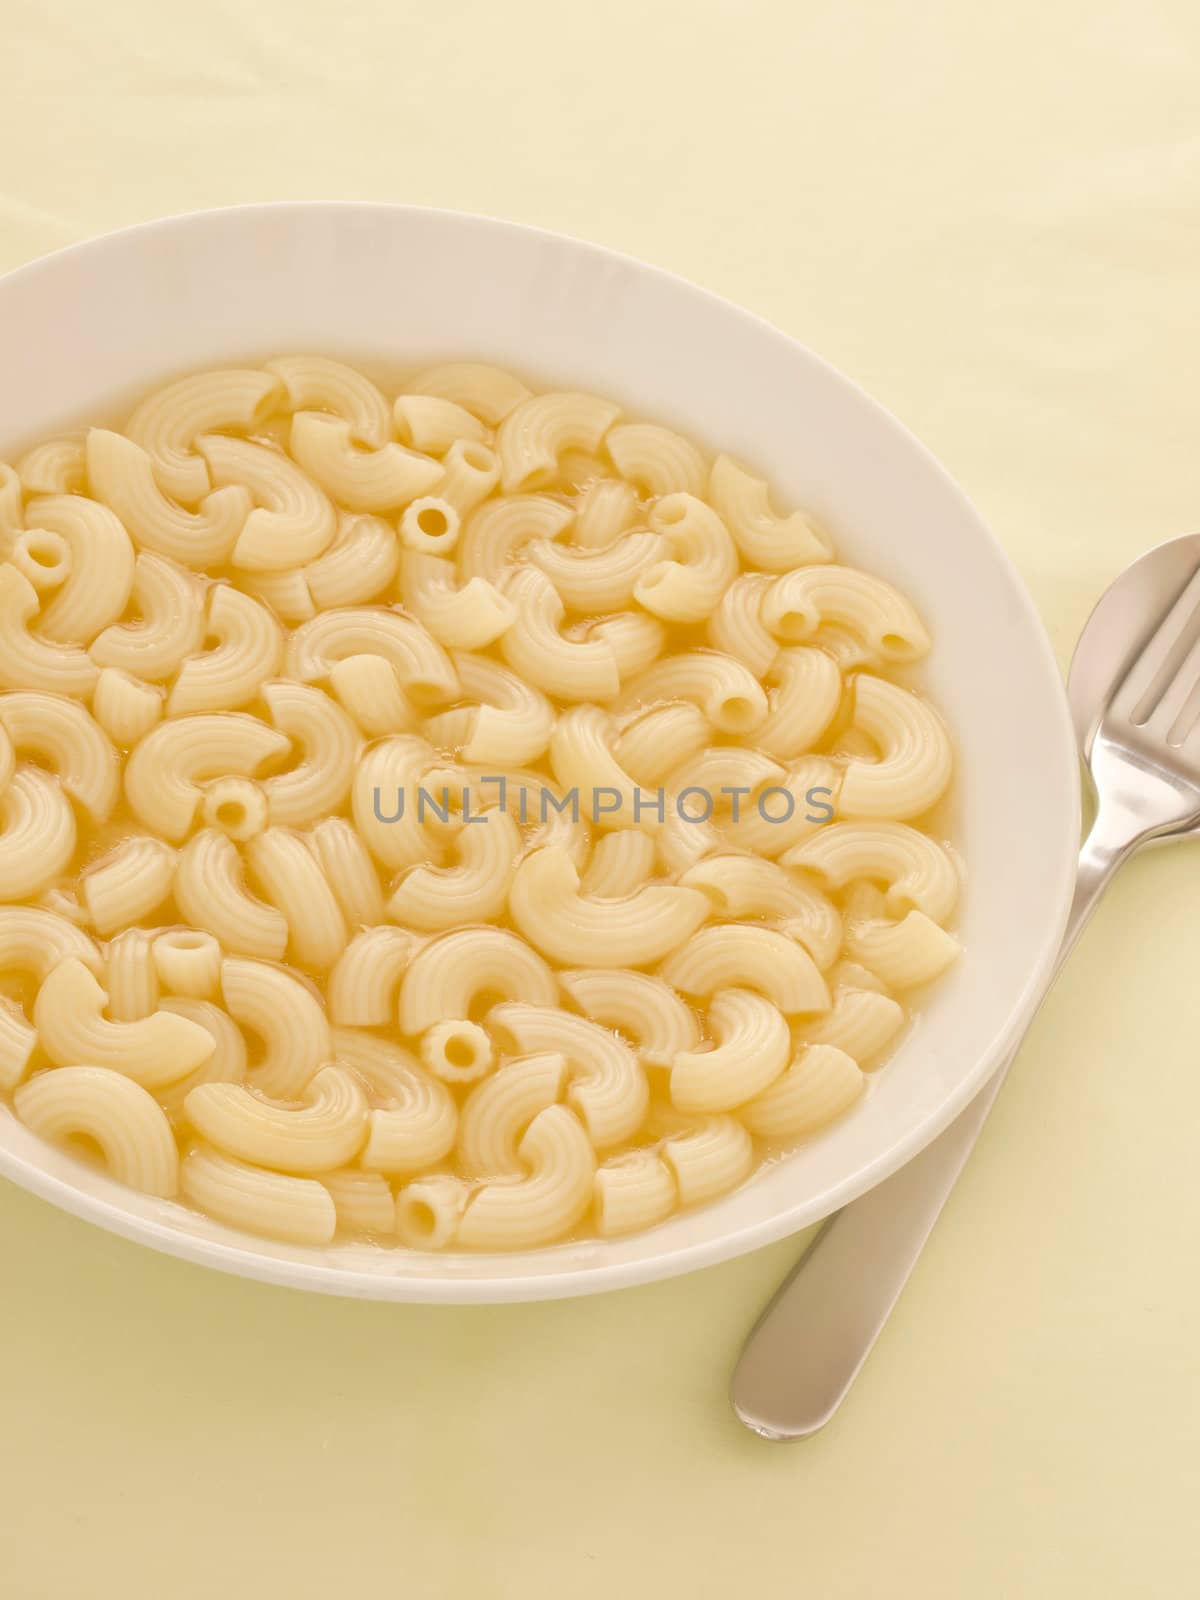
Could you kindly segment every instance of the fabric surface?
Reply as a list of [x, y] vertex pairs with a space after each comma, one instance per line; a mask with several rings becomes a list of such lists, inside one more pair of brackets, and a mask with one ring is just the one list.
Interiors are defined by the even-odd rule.
[[[799, 1250], [796, 1240], [682, 1280], [572, 1304], [451, 1310], [337, 1302], [229, 1279], [136, 1249], [0, 1185], [0, 1587], [10, 1600], [311, 1597], [366, 1591], [436, 1597], [693, 1596], [1164, 1597], [1189, 1591], [1200, 1444], [1197, 1135], [1200, 1124], [1200, 852], [1194, 844], [1145, 856], [1124, 871], [1037, 1022], [967, 1174], [844, 1413], [812, 1443], [772, 1447], [738, 1428], [724, 1395], [741, 1337]], [[1143, 549], [1199, 523], [1200, 14], [1191, 0], [1012, 0], [1003, 6], [890, 0], [611, 0], [586, 10], [547, 0], [407, 2], [2, 0], [0, 268], [125, 223], [184, 209], [267, 198], [382, 198], [474, 210], [575, 233], [678, 271], [772, 319], [859, 381], [928, 443], [979, 505], [1024, 574], [1064, 662], [1104, 584]]]

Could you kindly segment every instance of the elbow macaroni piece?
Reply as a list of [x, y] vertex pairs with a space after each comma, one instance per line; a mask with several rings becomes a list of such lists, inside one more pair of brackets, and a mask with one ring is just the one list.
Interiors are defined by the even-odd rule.
[[395, 1232], [403, 1244], [415, 1250], [433, 1250], [447, 1247], [455, 1242], [458, 1226], [466, 1206], [470, 1191], [467, 1183], [457, 1176], [437, 1173], [410, 1183], [397, 1193], [395, 1205]]
[[456, 1242], [467, 1249], [527, 1249], [563, 1235], [582, 1218], [591, 1203], [595, 1156], [587, 1134], [574, 1114], [562, 1105], [550, 1105], [535, 1116], [521, 1139], [518, 1152], [524, 1170], [517, 1180], [485, 1182], [468, 1200], [457, 1228]]
[[661, 706], [639, 714], [625, 723], [613, 747], [614, 755], [622, 767], [641, 784], [657, 784], [707, 748], [711, 735], [711, 726], [701, 709], [687, 701]]
[[582, 631], [585, 642], [602, 641], [611, 651], [619, 678], [622, 682], [649, 667], [661, 654], [667, 637], [665, 627], [656, 618], [641, 610], [626, 610], [585, 624]]
[[496, 442], [501, 465], [501, 486], [506, 493], [539, 488], [553, 480], [560, 454], [573, 449], [595, 454], [607, 431], [621, 413], [618, 406], [595, 396], [570, 391], [533, 396], [517, 405], [500, 423]]
[[289, 753], [289, 740], [254, 717], [239, 712], [176, 717], [155, 727], [132, 751], [125, 766], [125, 794], [133, 810], [146, 826], [174, 843], [184, 839], [192, 826], [203, 798], [203, 783], [231, 773], [250, 778], [266, 761]]
[[463, 407], [450, 400], [428, 395], [401, 395], [394, 401], [393, 412], [395, 431], [401, 443], [417, 451], [443, 457], [457, 441], [467, 441], [485, 444], [490, 441], [490, 431], [481, 420]]
[[18, 901], [33, 898], [63, 873], [71, 859], [76, 846], [76, 827], [73, 811], [58, 782], [33, 767], [17, 769], [0, 799], [0, 901]]
[[59, 643], [89, 643], [105, 628], [118, 621], [132, 593], [135, 568], [135, 548], [118, 518], [109, 508], [77, 493], [31, 499], [25, 511], [31, 528], [47, 530], [64, 541], [70, 558], [70, 569], [53, 600], [42, 611], [36, 627], [43, 638]]
[[763, 624], [761, 617], [761, 600], [772, 579], [760, 573], [742, 573], [728, 585], [708, 618], [707, 633], [710, 644], [716, 649], [741, 661], [755, 677], [762, 679], [771, 672], [779, 654], [779, 645]]
[[410, 963], [402, 978], [398, 1006], [399, 1029], [406, 1035], [417, 1036], [436, 1023], [447, 1019], [469, 1020], [473, 1002], [480, 994], [497, 994], [533, 1005], [554, 1006], [559, 992], [551, 969], [529, 945], [507, 930], [492, 927], [466, 928], [444, 936], [423, 947]]
[[268, 372], [245, 369], [226, 369], [191, 374], [152, 393], [136, 409], [126, 423], [126, 433], [149, 454], [155, 477], [165, 493], [180, 501], [199, 501], [214, 487], [205, 460], [195, 449], [200, 436], [221, 429], [258, 429], [278, 407], [282, 397], [279, 377]]
[[98, 949], [89, 936], [60, 914], [39, 907], [0, 905], [0, 968], [6, 972], [27, 975], [40, 984], [61, 961], [73, 956], [97, 976], [103, 972], [103, 963]]
[[215, 1050], [210, 1033], [183, 1017], [159, 1010], [129, 1022], [112, 1021], [103, 1016], [109, 998], [91, 971], [79, 960], [70, 956], [52, 970], [40, 985], [34, 1007], [34, 1021], [44, 1053], [59, 1067], [88, 1063], [124, 1074], [147, 1089], [169, 1085], [201, 1065]]
[[939, 715], [922, 699], [885, 679], [860, 672], [854, 682], [854, 723], [872, 739], [880, 752], [878, 760], [851, 758], [841, 784], [838, 806], [840, 814], [847, 819], [911, 819], [930, 809], [945, 793], [952, 775], [953, 755], [949, 737]]
[[332, 1039], [327, 1018], [313, 989], [283, 968], [258, 961], [230, 958], [222, 963], [221, 990], [226, 1008], [238, 1023], [260, 1037], [264, 1049], [253, 1069], [251, 1084], [265, 1095], [280, 1099], [300, 1099], [321, 1067], [333, 1058]]
[[153, 952], [154, 935], [145, 930], [130, 927], [110, 941], [106, 951], [104, 985], [108, 996], [107, 1011], [113, 1022], [132, 1022], [148, 1017], [159, 1008], [160, 988]]
[[435, 853], [421, 809], [420, 795], [437, 753], [423, 739], [404, 735], [381, 740], [367, 749], [356, 768], [351, 798], [353, 823], [368, 850], [382, 866], [395, 870], [425, 862]]
[[514, 921], [523, 935], [549, 958], [570, 967], [586, 963], [602, 967], [650, 965], [687, 942], [709, 915], [709, 903], [703, 894], [680, 886], [648, 884], [621, 900], [603, 900], [582, 895], [578, 871], [565, 850], [552, 845], [531, 853], [518, 867], [510, 890], [509, 907]]
[[563, 1054], [550, 1051], [521, 1057], [500, 1068], [472, 1090], [463, 1105], [458, 1134], [459, 1165], [468, 1177], [486, 1178], [522, 1173], [522, 1162], [517, 1150], [524, 1131], [539, 1112], [561, 1101], [568, 1076], [568, 1062]]
[[847, 985], [837, 989], [830, 1010], [798, 1030], [798, 1038], [804, 1043], [836, 1046], [864, 1067], [870, 1065], [898, 1036], [906, 1020], [903, 1008], [891, 996], [874, 989]]
[[205, 635], [204, 597], [199, 579], [180, 565], [152, 552], [141, 552], [136, 559], [132, 595], [141, 619], [131, 623], [114, 623], [103, 630], [93, 642], [88, 653], [96, 667], [123, 671], [135, 679], [161, 682], [176, 672], [189, 656], [201, 650]]
[[113, 510], [137, 546], [197, 570], [228, 561], [253, 509], [251, 494], [242, 483], [230, 483], [203, 497], [196, 512], [191, 512], [163, 493], [155, 477], [154, 464], [148, 453], [132, 439], [111, 431], [93, 428], [88, 432], [86, 446], [87, 475], [94, 497]]
[[731, 1110], [761, 1092], [785, 1069], [790, 1051], [790, 1029], [780, 1010], [760, 995], [743, 989], [719, 990], [710, 1003], [709, 1016], [716, 1043], [708, 1050], [682, 1052], [675, 1057], [669, 1078], [672, 1103], [682, 1112], [704, 1114]]
[[544, 692], [575, 701], [606, 701], [617, 693], [622, 678], [615, 646], [605, 638], [572, 638], [562, 631], [567, 609], [549, 577], [538, 568], [516, 568], [505, 581], [503, 595], [515, 609], [515, 616], [500, 639], [500, 649], [510, 668]]
[[756, 731], [756, 740], [759, 747], [780, 760], [791, 760], [809, 751], [826, 732], [837, 715], [843, 696], [842, 677], [835, 661], [822, 650], [809, 648], [794, 648], [781, 651], [770, 669], [771, 686], [768, 691], [769, 712]]
[[745, 854], [709, 854], [680, 875], [680, 882], [708, 894], [715, 916], [738, 918], [770, 918], [786, 923], [788, 932], [806, 949], [821, 970], [831, 967], [841, 947], [843, 923], [836, 907], [824, 895], [771, 861]]
[[581, 548], [604, 549], [633, 528], [638, 520], [641, 504], [638, 492], [634, 485], [619, 478], [596, 477], [578, 495], [574, 520], [570, 528], [571, 542]]
[[852, 1108], [909, 1020], [901, 1000], [958, 959], [959, 859], [936, 835], [935, 808], [953, 776], [950, 735], [908, 675], [931, 643], [919, 615], [892, 585], [839, 562], [830, 536], [802, 511], [776, 513], [766, 481], [656, 422], [627, 422], [608, 399], [568, 390], [536, 393], [503, 369], [468, 361], [429, 367], [396, 391], [325, 355], [301, 354], [182, 376], [141, 401], [123, 427], [52, 437], [0, 473], [0, 1095], [37, 1135], [97, 1143], [113, 1176], [231, 1227], [309, 1248], [356, 1236], [377, 1248], [524, 1251], [585, 1230], [612, 1241], [718, 1197]]
[[828, 889], [843, 890], [855, 880], [864, 879], [885, 884], [885, 905], [890, 915], [899, 916], [915, 908], [936, 922], [943, 924], [954, 911], [959, 891], [958, 873], [952, 858], [935, 840], [908, 825], [887, 821], [835, 823], [783, 856], [784, 864], [812, 872]]
[[563, 603], [576, 611], [597, 613], [617, 610], [629, 606], [667, 547], [662, 534], [651, 530], [636, 530], [627, 533], [604, 548], [564, 544], [548, 539], [532, 541], [525, 549], [526, 559], [533, 561], [548, 577]]
[[485, 1076], [495, 1063], [495, 1051], [487, 1030], [473, 1022], [450, 1020], [434, 1024], [422, 1034], [420, 1042], [421, 1061], [434, 1076], [447, 1083], [467, 1084]]
[[810, 1044], [804, 1047], [787, 1068], [767, 1089], [741, 1108], [741, 1120], [751, 1133], [767, 1138], [793, 1140], [810, 1136], [845, 1112], [863, 1093], [866, 1079], [854, 1059], [843, 1050], [829, 1044]]
[[460, 406], [494, 428], [519, 405], [530, 397], [531, 391], [510, 373], [492, 365], [470, 362], [454, 362], [426, 369], [411, 380], [404, 393], [439, 398]]
[[643, 807], [650, 799], [620, 765], [612, 751], [616, 728], [612, 718], [595, 705], [574, 706], [560, 714], [550, 742], [549, 761], [555, 777], [562, 788], [579, 792], [581, 810], [596, 826], [626, 829], [653, 826], [650, 810], [642, 817]]
[[477, 818], [477, 825], [464, 825], [456, 841], [459, 864], [446, 867], [419, 865], [411, 869], [394, 889], [387, 903], [387, 913], [395, 922], [424, 931], [443, 931], [468, 923], [489, 921], [503, 914], [522, 841], [520, 829], [505, 812], [485, 811]]
[[14, 564], [0, 563], [0, 690], [34, 690], [82, 698], [91, 693], [98, 675], [97, 666], [85, 651], [73, 645], [55, 643], [42, 637], [30, 628], [40, 609], [39, 593]]
[[649, 1104], [648, 1085], [637, 1056], [627, 1044], [604, 1027], [556, 1008], [517, 1003], [500, 1004], [487, 1015], [488, 1027], [512, 1053], [560, 1053], [568, 1063], [570, 1086], [565, 1097], [598, 1149], [613, 1146], [633, 1137], [644, 1122]]
[[961, 951], [956, 940], [921, 911], [912, 909], [897, 924], [881, 920], [849, 921], [844, 945], [848, 956], [878, 976], [892, 990], [906, 990], [934, 980], [956, 961]]
[[9, 560], [38, 592], [55, 590], [64, 585], [71, 573], [73, 561], [71, 550], [63, 536], [45, 529], [34, 528], [20, 531], [12, 540], [8, 555]]
[[649, 567], [636, 582], [633, 595], [646, 610], [669, 622], [694, 623], [707, 619], [739, 572], [736, 548], [720, 519], [711, 508], [691, 494], [669, 494], [655, 504], [650, 515], [650, 527], [664, 538], [670, 557]]
[[239, 531], [229, 556], [233, 566], [253, 573], [285, 571], [318, 558], [336, 536], [337, 518], [332, 503], [312, 479], [283, 453], [248, 440], [211, 433], [198, 441], [214, 482], [224, 489], [242, 488], [254, 502]]
[[234, 954], [265, 960], [280, 960], [286, 949], [289, 936], [288, 922], [280, 911], [256, 898], [246, 889], [242, 860], [233, 841], [217, 829], [207, 828], [192, 837], [175, 858], [173, 890], [176, 903], [189, 924], [214, 936], [223, 949]]
[[661, 978], [630, 970], [588, 968], [560, 973], [560, 983], [587, 1018], [632, 1039], [645, 1066], [669, 1067], [679, 1053], [694, 1049], [701, 1040], [696, 1015]]
[[253, 877], [262, 888], [266, 901], [282, 913], [289, 932], [289, 948], [298, 964], [308, 969], [329, 970], [347, 945], [348, 933], [336, 898], [313, 851], [308, 849], [303, 838], [290, 830], [271, 827], [246, 844], [246, 858]]
[[395, 1015], [400, 981], [412, 961], [418, 942], [413, 934], [396, 927], [377, 926], [364, 929], [355, 935], [342, 953], [331, 971], [327, 990], [330, 1018], [336, 1024], [362, 1027], [385, 1026]]
[[421, 624], [397, 611], [378, 608], [339, 608], [324, 612], [292, 633], [285, 664], [288, 674], [303, 683], [313, 683], [329, 676], [336, 664], [361, 655], [380, 656], [391, 665], [405, 689], [424, 704], [454, 699], [460, 687], [449, 656]]
[[286, 394], [288, 408], [293, 412], [316, 410], [331, 412], [350, 424], [352, 437], [365, 446], [376, 448], [387, 442], [391, 431], [391, 415], [387, 400], [381, 391], [365, 376], [346, 364], [321, 356], [299, 355], [277, 358], [266, 363], [266, 370], [282, 383]]
[[685, 1206], [705, 1203], [738, 1186], [749, 1176], [754, 1164], [754, 1149], [751, 1137], [741, 1122], [730, 1116], [716, 1115], [698, 1120], [691, 1126], [666, 1138], [662, 1146], [662, 1155], [674, 1178], [680, 1204]]
[[99, 725], [78, 702], [44, 693], [11, 692], [0, 697], [0, 724], [16, 753], [29, 753], [45, 762], [57, 775], [64, 791], [81, 804], [96, 823], [108, 820], [120, 794], [120, 770], [116, 749]]
[[520, 767], [538, 759], [546, 751], [555, 723], [555, 711], [547, 695], [504, 667], [485, 657], [455, 651], [453, 661], [463, 694], [473, 703], [462, 708], [439, 713], [424, 723], [424, 734], [431, 743], [456, 748], [463, 759], [469, 762]]
[[620, 476], [649, 496], [660, 497], [682, 492], [699, 500], [704, 496], [707, 473], [704, 457], [690, 441], [668, 429], [654, 424], [625, 424], [609, 428], [605, 440], [605, 447]]
[[297, 463], [332, 497], [351, 512], [382, 512], [396, 509], [436, 488], [445, 474], [439, 462], [390, 440], [376, 449], [364, 449], [354, 441], [352, 423], [320, 412], [299, 412], [293, 417], [288, 445]]
[[263, 605], [225, 583], [215, 585], [209, 594], [205, 635], [217, 641], [214, 647], [185, 660], [166, 700], [166, 715], [181, 716], [239, 708], [255, 698], [268, 678], [275, 675], [282, 661], [283, 633], [270, 611]]
[[901, 594], [883, 580], [854, 568], [829, 565], [798, 568], [778, 578], [764, 594], [760, 612], [765, 626], [775, 636], [793, 644], [816, 636], [823, 625], [834, 625], [847, 630], [872, 658], [898, 664], [916, 661], [929, 652], [930, 640], [914, 608]]
[[80, 881], [81, 896], [92, 925], [102, 937], [141, 921], [157, 910], [170, 896], [176, 872], [176, 853], [170, 846], [151, 836], [132, 836], [85, 870]]
[[461, 518], [453, 505], [437, 496], [426, 496], [412, 502], [407, 506], [398, 523], [398, 532], [401, 545], [406, 551], [428, 555], [451, 555], [457, 543], [461, 529]]
[[[308, 568], [295, 568], [278, 572], [238, 573], [238, 580], [245, 591], [270, 606], [282, 622], [292, 626], [310, 620], [318, 613], [309, 585], [308, 576], [325, 558], [320, 558]], [[330, 549], [329, 558], [335, 558], [337, 540]]]
[[516, 612], [512, 603], [484, 578], [471, 578], [460, 589], [452, 561], [410, 549], [405, 551], [402, 561], [402, 590], [406, 604], [439, 643], [460, 650], [475, 650], [485, 648], [501, 636], [516, 618]]
[[329, 817], [317, 824], [308, 835], [308, 844], [315, 854], [349, 927], [374, 925], [384, 920], [384, 902], [382, 889], [368, 851], [352, 825], [343, 817]]
[[125, 1185], [151, 1195], [170, 1199], [177, 1192], [179, 1171], [178, 1151], [165, 1114], [150, 1092], [122, 1072], [101, 1066], [81, 1064], [41, 1073], [15, 1090], [13, 1098], [18, 1117], [37, 1135], [51, 1141], [82, 1135], [94, 1140], [101, 1148], [111, 1175]]
[[261, 1169], [198, 1144], [187, 1152], [180, 1165], [180, 1186], [183, 1196], [199, 1209], [231, 1227], [300, 1245], [328, 1244], [336, 1233], [337, 1215], [332, 1193], [319, 1181]]
[[453, 1150], [458, 1134], [459, 1113], [450, 1090], [422, 1068], [409, 1052], [373, 1034], [349, 1027], [334, 1029], [334, 1049], [339, 1062], [353, 1069], [368, 1087], [372, 1103], [366, 1142], [358, 1162], [366, 1170], [394, 1175], [417, 1172], [441, 1162]]
[[321, 690], [290, 682], [267, 684], [261, 692], [275, 729], [299, 749], [301, 759], [287, 771], [266, 777], [261, 784], [272, 825], [297, 826], [313, 822], [340, 809], [350, 791], [362, 746], [361, 734], [349, 716]]
[[395, 578], [399, 561], [399, 547], [396, 533], [386, 521], [376, 516], [343, 514], [335, 540], [325, 553], [299, 572], [279, 575], [298, 581], [303, 595], [296, 609], [295, 621], [309, 620], [318, 610], [360, 604], [378, 597]]
[[338, 1230], [382, 1241], [395, 1232], [395, 1202], [390, 1185], [382, 1175], [350, 1168], [322, 1175], [320, 1182], [334, 1200]]
[[[30, 495], [67, 495], [84, 493], [86, 488], [86, 464], [83, 438], [69, 436], [47, 441], [30, 449], [18, 460], [15, 473], [18, 501], [21, 485]], [[5, 522], [3, 493], [0, 491], [0, 528]], [[0, 481], [4, 478], [5, 469], [0, 466]]]
[[92, 699], [92, 715], [114, 743], [127, 750], [144, 737], [163, 715], [164, 697], [161, 690], [134, 677], [118, 668], [106, 667], [98, 675]]
[[726, 455], [720, 455], [713, 466], [709, 483], [709, 498], [728, 528], [748, 565], [766, 572], [783, 572], [815, 562], [829, 562], [832, 558], [832, 544], [820, 529], [799, 511], [781, 519], [772, 511], [767, 483], [748, 473]]
[[211, 997], [219, 987], [222, 954], [220, 944], [209, 934], [192, 930], [167, 930], [153, 938], [153, 958], [159, 983], [169, 994], [200, 999]]
[[196, 1131], [220, 1152], [249, 1163], [301, 1176], [331, 1171], [345, 1165], [359, 1153], [367, 1138], [369, 1109], [364, 1091], [355, 1076], [339, 1066], [330, 1065], [316, 1072], [295, 1106], [274, 1103], [249, 1087], [230, 1083], [205, 1083], [189, 1092], [183, 1110]]
[[23, 1078], [30, 1065], [37, 1042], [37, 1033], [19, 1010], [8, 1002], [0, 1002], [0, 1090], [11, 1092]]
[[440, 499], [454, 507], [461, 520], [484, 502], [500, 480], [500, 460], [492, 447], [466, 440], [460, 440], [451, 446], [442, 461], [444, 475], [438, 486]]
[[417, 712], [402, 687], [395, 667], [381, 655], [364, 653], [349, 656], [333, 665], [329, 673], [330, 686], [334, 695], [359, 728], [369, 738], [413, 729], [417, 721]]
[[594, 1212], [597, 1231], [603, 1237], [612, 1237], [646, 1229], [663, 1221], [676, 1209], [679, 1199], [674, 1172], [659, 1152], [645, 1148], [639, 1148], [609, 1159], [597, 1168], [593, 1181]]
[[661, 975], [668, 984], [686, 994], [708, 998], [721, 989], [741, 987], [756, 990], [786, 1015], [825, 1011], [831, 1003], [825, 981], [812, 958], [798, 943], [773, 930], [747, 923], [726, 923], [702, 929], [663, 964]]
[[731, 821], [727, 831], [729, 842], [742, 849], [756, 852], [766, 857], [775, 858], [832, 820], [837, 812], [842, 775], [836, 763], [824, 756], [810, 755], [789, 763], [777, 783], [768, 778], [750, 794], [739, 819]]
[[551, 777], [541, 772], [510, 768], [501, 763], [492, 772], [465, 765], [444, 775], [465, 784], [466, 797], [473, 814], [493, 805], [511, 815], [526, 832], [524, 841], [529, 850], [552, 844], [562, 847], [577, 865], [586, 863], [590, 833], [573, 796], [564, 793]]
[[581, 881], [582, 891], [586, 896], [604, 898], [620, 898], [636, 892], [652, 874], [655, 857], [655, 842], [649, 834], [628, 829], [604, 834], [596, 842]]
[[768, 708], [767, 697], [760, 683], [741, 661], [716, 651], [684, 652], [655, 663], [625, 686], [616, 709], [620, 711], [678, 699], [696, 704], [714, 728], [732, 735], [748, 735], [765, 720]]
[[482, 577], [499, 586], [525, 546], [550, 543], [560, 537], [573, 521], [572, 509], [560, 500], [540, 495], [517, 495], [486, 501], [466, 520], [456, 555], [465, 577]]

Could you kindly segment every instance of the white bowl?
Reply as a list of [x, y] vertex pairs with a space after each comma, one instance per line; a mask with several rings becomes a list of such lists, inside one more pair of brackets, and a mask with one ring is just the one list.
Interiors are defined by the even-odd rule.
[[1023, 1029], [1045, 987], [1068, 909], [1078, 835], [1078, 770], [1063, 688], [1037, 614], [1013, 569], [974, 509], [926, 450], [867, 396], [790, 338], [725, 301], [639, 262], [559, 236], [471, 216], [383, 205], [285, 203], [194, 214], [129, 229], [39, 260], [0, 280], [4, 380], [0, 388], [0, 454], [7, 455], [64, 424], [112, 417], [117, 407], [161, 379], [207, 363], [307, 349], [404, 367], [444, 358], [488, 358], [550, 384], [594, 389], [764, 469], [782, 499], [814, 510], [833, 529], [845, 558], [898, 582], [925, 614], [936, 642], [926, 681], [954, 730], [960, 755], [958, 840], [968, 863], [961, 964], [934, 992], [898, 1055], [873, 1079], [867, 1099], [837, 1126], [725, 1199], [626, 1240], [580, 1242], [503, 1256], [422, 1254], [350, 1244], [315, 1250], [255, 1241], [173, 1205], [134, 1194], [41, 1144], [0, 1108], [0, 1173], [67, 1210], [130, 1238], [193, 1261], [298, 1288], [400, 1301], [481, 1302], [561, 1296], [641, 1283], [727, 1259], [807, 1226], [879, 1183], [935, 1137], [980, 1089]]

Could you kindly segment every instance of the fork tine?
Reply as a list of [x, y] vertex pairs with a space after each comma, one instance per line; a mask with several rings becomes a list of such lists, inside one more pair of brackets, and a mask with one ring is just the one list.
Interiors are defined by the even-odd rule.
[[1200, 719], [1200, 676], [1198, 676], [1181, 708], [1177, 713], [1167, 733], [1167, 744], [1176, 748], [1185, 745], [1193, 734]]
[[1200, 568], [1197, 567], [1132, 663], [1112, 703], [1112, 711], [1141, 727], [1148, 722], [1179, 673], [1200, 635]]
[[[1200, 618], [1198, 618], [1190, 648], [1179, 662], [1173, 675], [1163, 688], [1160, 698], [1143, 723], [1148, 732], [1163, 738], [1172, 746], [1181, 743], [1194, 718], [1188, 715], [1188, 709], [1193, 693], [1200, 682]], [[1185, 626], [1184, 637], [1192, 630]]]

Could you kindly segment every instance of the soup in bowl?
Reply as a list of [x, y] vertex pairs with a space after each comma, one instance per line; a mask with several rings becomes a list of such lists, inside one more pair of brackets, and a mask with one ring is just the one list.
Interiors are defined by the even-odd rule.
[[1078, 783], [1061, 687], [1035, 614], [1001, 552], [940, 469], [884, 412], [783, 335], [679, 281], [592, 248], [497, 222], [393, 207], [280, 205], [176, 218], [60, 253], [0, 282], [18, 359], [0, 409], [3, 643], [0, 708], [7, 793], [0, 856], [5, 1036], [0, 1051], [0, 1171], [80, 1215], [189, 1258], [296, 1286], [399, 1299], [529, 1298], [629, 1284], [717, 1260], [812, 1222], [885, 1176], [938, 1132], [995, 1068], [1044, 987], [1069, 897]]

